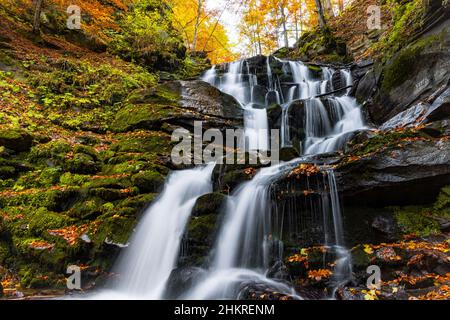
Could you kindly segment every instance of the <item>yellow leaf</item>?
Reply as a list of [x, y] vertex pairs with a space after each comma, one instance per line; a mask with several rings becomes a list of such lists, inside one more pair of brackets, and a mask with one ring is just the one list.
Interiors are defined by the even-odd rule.
[[373, 254], [373, 250], [370, 245], [364, 245], [364, 252], [366, 252], [368, 254]]

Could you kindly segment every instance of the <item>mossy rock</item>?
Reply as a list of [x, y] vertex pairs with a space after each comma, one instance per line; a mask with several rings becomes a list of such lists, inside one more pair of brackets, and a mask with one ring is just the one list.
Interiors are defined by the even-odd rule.
[[39, 208], [44, 207], [51, 211], [60, 212], [68, 210], [70, 207], [79, 196], [79, 188], [68, 188], [64, 190], [50, 190], [42, 192], [33, 193], [27, 194], [21, 194], [13, 197], [7, 198], [0, 198], [0, 205], [4, 207], [11, 206], [9, 207], [22, 206], [32, 208]]
[[97, 232], [93, 235], [91, 237], [96, 247], [99, 248], [107, 241], [111, 243], [122, 244], [126, 244], [132, 233], [137, 221], [134, 217], [112, 216], [114, 217], [99, 218], [100, 223], [98, 227]]
[[192, 211], [192, 216], [198, 217], [201, 216], [205, 216], [213, 214], [220, 214], [221, 209], [226, 199], [226, 196], [220, 193], [213, 193], [201, 196], [197, 201]]
[[6, 179], [14, 177], [16, 175], [16, 171], [14, 167], [10, 166], [0, 166], [0, 179]]
[[448, 218], [450, 218], [450, 186], [445, 186], [447, 187], [442, 188], [437, 200], [434, 205], [433, 208], [437, 215]]
[[31, 148], [33, 141], [33, 137], [27, 132], [23, 130], [19, 129], [2, 129], [0, 132], [0, 146], [4, 146], [8, 149], [13, 150], [19, 152], [27, 151]]
[[357, 246], [351, 250], [351, 258], [352, 264], [356, 270], [364, 270], [371, 264], [371, 260], [374, 256], [374, 254], [369, 254], [364, 251], [364, 247], [363, 245], [359, 245]]
[[132, 177], [131, 180], [134, 186], [138, 187], [142, 193], [152, 193], [160, 191], [160, 190], [164, 183], [165, 179], [163, 175], [158, 172], [152, 171], [141, 171]]
[[104, 213], [103, 206], [105, 203], [105, 201], [99, 198], [94, 197], [86, 200], [75, 203], [71, 209], [67, 212], [68, 216], [78, 219], [87, 220], [92, 220], [96, 218]]
[[135, 212], [136, 212], [142, 209], [147, 206], [157, 198], [158, 194], [156, 193], [150, 193], [146, 194], [141, 194], [133, 197], [129, 197], [116, 204], [121, 206], [122, 207], [132, 208], [136, 210]]
[[111, 127], [112, 130], [116, 132], [122, 132], [131, 131], [139, 129], [151, 129], [155, 130], [160, 128], [163, 120], [174, 114], [174, 108], [168, 105], [150, 104], [145, 104], [141, 105], [130, 105], [126, 106], [119, 111]]
[[83, 153], [76, 153], [73, 157], [73, 158], [69, 160], [64, 164], [64, 168], [72, 173], [85, 174], [91, 174], [95, 173], [99, 170], [99, 166], [96, 162], [94, 158], [90, 155]]
[[404, 48], [388, 63], [384, 69], [384, 77], [382, 81], [382, 88], [388, 92], [404, 83], [411, 75], [415, 75], [414, 71], [421, 65], [417, 62], [421, 60], [421, 55], [426, 48], [430, 46], [433, 42], [437, 40], [436, 36], [430, 36], [419, 40], [412, 44]]
[[429, 215], [430, 210], [422, 207], [418, 207], [410, 206], [411, 207], [398, 208], [395, 212], [395, 217], [398, 224], [404, 233], [409, 234], [415, 234], [419, 236], [428, 236], [434, 234], [438, 234], [440, 231], [440, 227], [438, 222]]
[[61, 214], [49, 211], [45, 208], [39, 208], [29, 216], [28, 224], [28, 228], [31, 234], [39, 236], [45, 233], [49, 230], [54, 230], [62, 228], [74, 222], [73, 220], [66, 216]]
[[[123, 199], [128, 197], [130, 193], [125, 193], [118, 189], [106, 188], [94, 188], [89, 190], [89, 195], [95, 197], [97, 197], [106, 201], [113, 201]], [[138, 193], [137, 192], [136, 190], [132, 190], [133, 195], [134, 194]]]

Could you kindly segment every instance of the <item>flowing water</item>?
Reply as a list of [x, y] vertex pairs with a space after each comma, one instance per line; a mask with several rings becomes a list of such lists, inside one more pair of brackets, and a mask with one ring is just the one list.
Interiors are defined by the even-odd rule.
[[170, 175], [163, 191], [154, 204], [145, 211], [136, 231], [130, 241], [131, 245], [120, 258], [116, 271], [121, 277], [116, 287], [112, 291], [102, 293], [95, 298], [154, 299], [162, 299], [171, 271], [175, 268], [180, 249], [180, 244], [193, 207], [200, 196], [212, 192], [212, 183], [211, 179], [214, 163], [203, 167], [194, 168], [196, 169], [175, 172]]
[[[216, 67], [206, 72], [202, 79], [234, 97], [244, 109], [244, 120], [246, 143], [249, 150], [268, 150], [268, 132], [269, 126], [266, 108], [274, 102], [282, 106], [281, 127], [282, 146], [291, 146], [289, 109], [293, 102], [303, 100], [305, 110], [304, 125], [305, 138], [298, 147], [306, 156], [335, 151], [342, 147], [353, 132], [365, 128], [361, 111], [354, 98], [349, 96], [350, 89], [323, 97], [338, 88], [333, 88], [333, 78], [337, 72], [344, 81], [344, 88], [352, 85], [351, 73], [347, 70], [337, 70], [327, 67], [313, 70], [302, 62], [281, 60], [267, 56], [265, 68], [267, 79], [261, 79], [245, 60], [230, 63], [225, 73], [221, 74]], [[249, 283], [263, 284], [272, 290], [300, 298], [288, 283], [268, 278], [267, 271], [277, 261], [283, 261], [283, 236], [281, 231], [287, 222], [283, 220], [274, 223], [272, 205], [276, 199], [272, 199], [270, 190], [274, 182], [297, 165], [308, 161], [309, 157], [305, 156], [288, 163], [284, 163], [263, 169], [250, 181], [237, 188], [227, 200], [224, 220], [220, 227], [216, 243], [211, 252], [212, 262], [195, 284], [178, 298], [187, 299], [235, 299], [240, 297], [243, 286]], [[148, 209], [119, 264], [120, 282], [115, 292], [126, 298], [162, 299], [171, 272], [176, 267], [182, 239], [194, 204], [201, 195], [212, 192], [211, 181], [213, 164], [205, 167], [173, 173], [169, 178], [159, 199]], [[333, 250], [337, 259], [333, 279], [336, 289], [351, 278], [350, 257], [344, 245], [342, 218], [336, 181], [332, 169], [324, 168], [326, 189], [318, 206], [323, 207], [323, 244]], [[284, 76], [293, 80], [287, 83], [272, 71], [270, 58], [281, 65]]]

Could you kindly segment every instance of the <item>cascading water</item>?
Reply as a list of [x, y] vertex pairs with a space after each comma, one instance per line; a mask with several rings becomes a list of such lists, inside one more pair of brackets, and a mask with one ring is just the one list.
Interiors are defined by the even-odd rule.
[[[265, 273], [275, 258], [281, 260], [282, 254], [281, 239], [272, 239], [273, 227], [271, 223], [271, 214], [268, 203], [270, 186], [282, 172], [289, 169], [289, 164], [282, 164], [269, 168], [263, 169], [249, 182], [237, 189], [227, 202], [226, 218], [219, 235], [210, 269], [197, 284], [181, 297], [191, 299], [232, 299], [238, 297], [242, 283], [251, 281], [264, 283], [275, 290], [295, 296], [294, 291], [282, 283], [266, 278]], [[334, 90], [332, 80], [334, 72], [339, 72], [346, 88], [352, 85], [351, 73], [346, 70], [335, 71], [327, 67], [321, 69], [321, 75], [319, 79], [312, 76], [308, 66], [300, 62], [278, 60], [283, 66], [284, 74], [291, 73], [293, 81], [288, 89], [287, 94], [283, 95], [281, 82], [274, 78], [268, 56], [266, 63], [268, 81], [265, 102], [267, 108], [271, 99], [279, 104], [283, 99], [281, 126], [282, 145], [288, 147], [291, 143], [289, 133], [289, 106], [296, 100], [305, 100], [305, 139], [304, 143], [305, 154], [318, 154], [338, 150], [346, 141], [348, 133], [364, 128], [362, 116], [355, 99], [348, 96], [349, 89], [340, 97], [331, 95], [326, 99], [327, 105], [318, 97]], [[329, 232], [325, 230], [325, 245], [332, 248], [337, 258], [333, 279], [336, 289], [351, 278], [350, 255], [344, 246], [342, 221], [338, 194], [334, 172], [330, 169], [326, 169], [328, 190], [327, 195], [322, 201], [322, 206], [330, 209], [324, 211], [324, 222], [328, 213], [331, 212], [334, 238], [329, 237]], [[230, 65], [229, 74], [224, 75], [225, 84], [220, 80], [219, 89], [229, 93], [243, 104], [252, 105], [254, 98], [253, 91], [258, 82], [256, 76], [251, 74], [247, 62], [240, 61]], [[242, 68], [243, 63], [247, 63], [247, 77], [255, 81], [242, 81], [240, 85], [235, 81], [243, 78], [232, 75]], [[208, 72], [203, 79], [213, 84], [218, 80], [210, 79]], [[258, 127], [252, 124], [251, 129]], [[245, 123], [247, 129], [248, 119]]]
[[264, 274], [269, 267], [271, 257], [275, 256], [281, 260], [281, 254], [276, 241], [270, 238], [272, 229], [270, 216], [269, 193], [270, 184], [275, 180], [277, 176], [288, 165], [280, 165], [262, 169], [251, 181], [246, 183], [236, 190], [232, 196], [227, 200], [226, 216], [217, 241], [213, 262], [210, 269], [200, 282], [182, 297], [189, 299], [234, 299], [238, 297], [241, 285], [247, 282], [262, 283], [276, 291], [299, 298], [293, 289], [287, 285], [267, 278]]
[[[291, 75], [293, 82], [287, 85], [271, 70], [270, 57], [266, 59], [267, 87], [260, 85], [256, 73], [252, 73], [248, 61], [239, 61], [228, 64], [228, 72], [220, 76], [216, 66], [204, 74], [203, 80], [238, 99], [245, 112], [244, 120], [246, 141], [248, 150], [268, 150], [268, 122], [266, 109], [270, 103], [282, 103], [282, 137], [284, 146], [291, 144], [289, 130], [289, 105], [298, 99], [305, 100], [305, 126], [306, 137], [303, 143], [307, 154], [315, 154], [336, 150], [346, 139], [346, 134], [364, 127], [361, 113], [354, 99], [345, 94], [341, 97], [329, 96], [327, 105], [318, 97], [333, 90], [332, 78], [335, 71], [330, 68], [321, 68], [320, 76], [313, 76], [308, 66], [300, 62], [276, 60], [283, 65], [283, 73]], [[270, 202], [273, 183], [297, 165], [305, 162], [308, 158], [300, 158], [290, 162], [262, 169], [254, 178], [237, 189], [227, 201], [225, 219], [220, 229], [218, 239], [212, 254], [212, 262], [209, 268], [201, 275], [196, 284], [179, 297], [191, 299], [239, 299], [244, 283], [259, 283], [270, 289], [300, 299], [291, 286], [281, 281], [270, 279], [267, 274], [268, 268], [276, 261], [283, 261], [283, 232], [274, 233], [274, 229], [283, 230], [284, 222], [274, 224]], [[131, 241], [131, 246], [124, 251], [117, 269], [121, 275], [119, 283], [114, 290], [97, 295], [93, 298], [116, 298], [159, 299], [164, 297], [167, 282], [171, 273], [176, 266], [182, 239], [193, 207], [200, 196], [212, 192], [211, 178], [214, 165], [174, 173], [170, 176], [160, 197], [145, 213], [144, 217]], [[334, 238], [330, 236], [330, 230], [324, 222], [324, 245], [334, 248], [337, 258], [334, 279], [336, 288], [351, 277], [350, 258], [343, 242], [343, 230], [336, 181], [332, 169], [326, 169], [328, 190], [323, 197], [321, 206], [324, 210], [324, 221], [331, 214]], [[351, 74], [344, 70], [339, 70], [348, 86], [351, 82]]]
[[[207, 82], [213, 85], [217, 84], [218, 89], [232, 96], [240, 103], [244, 110], [244, 122], [246, 142], [246, 146], [247, 150], [256, 150], [265, 151], [269, 149], [269, 138], [268, 134], [269, 130], [266, 108], [257, 108], [258, 101], [253, 93], [255, 88], [258, 84], [257, 77], [249, 72], [248, 64], [245, 61], [241, 60], [229, 64], [228, 72], [219, 78], [214, 68], [205, 73], [202, 79]], [[246, 64], [246, 69], [243, 68]]]
[[212, 192], [212, 183], [211, 179], [214, 163], [203, 167], [194, 168], [196, 169], [175, 172], [170, 175], [162, 193], [153, 205], [147, 209], [137, 229], [130, 242], [131, 243], [119, 260], [117, 271], [121, 276], [117, 287], [108, 292], [103, 292], [92, 298], [159, 299], [163, 298], [167, 280], [176, 265], [182, 239], [193, 207], [200, 196]]

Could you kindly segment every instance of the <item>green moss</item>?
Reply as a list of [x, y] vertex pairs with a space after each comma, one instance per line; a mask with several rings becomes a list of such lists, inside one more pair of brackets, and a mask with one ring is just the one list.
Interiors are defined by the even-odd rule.
[[371, 259], [374, 255], [373, 254], [369, 254], [364, 251], [364, 249], [363, 245], [359, 245], [357, 246], [351, 250], [351, 258], [353, 266], [354, 266], [358, 269], [364, 269], [369, 265], [371, 264]]
[[144, 193], [157, 192], [161, 188], [164, 183], [165, 177], [158, 172], [152, 171], [141, 171], [132, 177], [132, 182], [134, 186], [138, 187], [140, 191]]
[[0, 129], [0, 145], [12, 150], [22, 152], [20, 151], [25, 151], [29, 150], [33, 142], [33, 138], [27, 131], [19, 129]]
[[73, 200], [78, 196], [79, 190], [78, 188], [68, 188], [64, 190], [50, 190], [39, 192], [20, 194], [12, 197], [4, 198], [0, 199], [0, 204], [4, 207], [10, 206], [15, 207], [23, 206], [29, 208], [39, 208], [44, 207], [51, 211], [55, 211], [60, 212], [66, 210]]
[[401, 85], [410, 77], [412, 72], [416, 69], [417, 61], [419, 59], [422, 52], [431, 45], [431, 43], [437, 40], [436, 36], [429, 36], [429, 37], [419, 40], [413, 44], [401, 50], [397, 55], [391, 62], [390, 64], [385, 67], [384, 72], [384, 77], [382, 83], [382, 88], [388, 91]]
[[406, 208], [397, 209], [395, 212], [395, 217], [398, 224], [405, 234], [415, 234], [421, 236], [427, 236], [431, 234], [436, 234], [440, 232], [439, 224], [429, 215], [429, 211], [420, 207], [404, 207]]
[[448, 218], [450, 218], [450, 186], [443, 187], [433, 207], [434, 211], [436, 215]]
[[357, 145], [350, 153], [355, 156], [360, 156], [364, 155], [380, 150], [381, 148], [390, 146], [399, 142], [403, 139], [410, 138], [418, 137], [422, 135], [421, 133], [418, 133], [411, 130], [406, 130], [402, 132], [391, 131], [387, 132], [382, 132], [372, 137], [361, 145]]
[[130, 131], [138, 129], [149, 129], [156, 128], [161, 125], [162, 119], [169, 116], [174, 112], [174, 108], [168, 105], [150, 104], [143, 105], [128, 105], [121, 109], [117, 114], [111, 129], [116, 132], [121, 132]]
[[14, 187], [15, 190], [20, 190], [32, 188], [44, 188], [53, 186], [58, 183], [61, 175], [61, 169], [57, 168], [45, 168], [47, 169], [33, 171], [20, 176], [20, 177], [15, 184]]
[[202, 216], [207, 215], [214, 214], [218, 215], [224, 202], [226, 198], [224, 194], [218, 193], [213, 193], [202, 196], [198, 199], [191, 213], [195, 216]]
[[205, 215], [207, 216], [193, 217], [188, 226], [188, 234], [189, 238], [193, 239], [197, 242], [204, 243], [210, 243], [212, 236], [214, 233], [218, 216], [215, 214]]
[[16, 175], [16, 171], [14, 167], [10, 166], [0, 166], [0, 178], [3, 179], [14, 177]]
[[90, 176], [88, 175], [73, 174], [69, 172], [66, 172], [60, 176], [60, 184], [63, 186], [81, 186], [87, 182], [90, 181]]
[[49, 211], [45, 208], [39, 208], [29, 216], [28, 221], [28, 228], [31, 234], [37, 235], [41, 235], [48, 231], [48, 230], [52, 230], [59, 229], [68, 225], [74, 222], [66, 216], [53, 212]]
[[101, 247], [106, 240], [118, 244], [126, 244], [131, 234], [136, 223], [136, 219], [133, 217], [127, 217], [113, 216], [115, 217], [99, 218], [101, 222], [96, 233], [90, 236], [97, 248]]
[[90, 155], [82, 153], [75, 153], [72, 158], [67, 160], [63, 165], [63, 168], [73, 173], [86, 174], [91, 174], [95, 173], [99, 170], [99, 166], [96, 162], [94, 158]]

